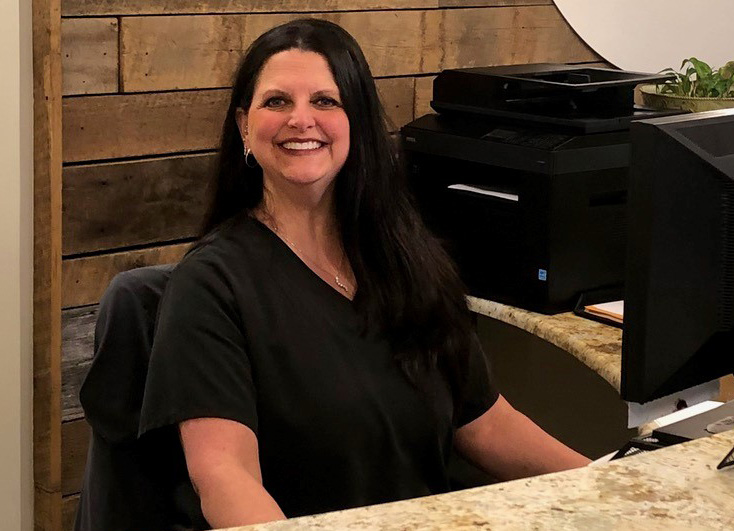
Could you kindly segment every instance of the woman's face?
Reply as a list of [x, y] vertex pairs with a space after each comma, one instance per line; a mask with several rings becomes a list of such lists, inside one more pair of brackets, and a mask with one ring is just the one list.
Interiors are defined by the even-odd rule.
[[318, 53], [292, 49], [275, 54], [264, 64], [255, 87], [252, 103], [247, 111], [238, 113], [238, 124], [246, 144], [263, 170], [266, 187], [271, 188], [289, 183], [301, 185], [316, 184], [322, 192], [330, 185], [345, 163], [350, 149], [350, 125], [342, 104], [340, 93], [325, 58]]

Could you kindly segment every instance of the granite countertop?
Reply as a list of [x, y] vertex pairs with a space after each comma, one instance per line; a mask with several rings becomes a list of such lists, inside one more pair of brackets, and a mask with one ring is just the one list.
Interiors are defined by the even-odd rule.
[[722, 434], [612, 462], [554, 474], [439, 495], [246, 527], [237, 530], [286, 531], [299, 529], [386, 530], [552, 529], [611, 530], [689, 530], [734, 529], [734, 466], [720, 471], [715, 468], [734, 443], [734, 430]]
[[621, 329], [577, 316], [570, 312], [553, 315], [546, 315], [525, 310], [483, 299], [468, 297], [469, 308], [472, 312], [490, 317], [525, 330], [555, 345], [571, 354], [602, 377], [618, 391], [620, 387], [622, 334]]

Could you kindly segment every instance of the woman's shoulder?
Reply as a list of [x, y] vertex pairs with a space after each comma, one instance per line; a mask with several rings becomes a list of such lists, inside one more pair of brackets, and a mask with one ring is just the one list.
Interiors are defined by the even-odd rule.
[[255, 258], [270, 254], [272, 247], [269, 240], [263, 232], [261, 224], [249, 216], [238, 216], [215, 229], [195, 243], [185, 257], [182, 263], [189, 260], [206, 262], [216, 257], [240, 259], [244, 257], [251, 257]]
[[255, 220], [244, 216], [227, 223], [208, 234], [195, 243], [174, 270], [173, 277], [208, 276], [213, 275], [230, 279], [251, 275], [259, 270], [266, 270], [271, 257], [272, 247]]

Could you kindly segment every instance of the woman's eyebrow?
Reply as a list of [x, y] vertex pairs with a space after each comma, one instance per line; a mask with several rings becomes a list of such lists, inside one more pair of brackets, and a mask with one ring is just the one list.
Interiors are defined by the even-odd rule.
[[262, 98], [267, 98], [275, 96], [288, 96], [288, 93], [282, 90], [278, 89], [268, 89], [262, 93]]
[[318, 97], [326, 96], [334, 98], [338, 98], [339, 94], [338, 90], [326, 89], [322, 90], [320, 90], [313, 93], [313, 96]]

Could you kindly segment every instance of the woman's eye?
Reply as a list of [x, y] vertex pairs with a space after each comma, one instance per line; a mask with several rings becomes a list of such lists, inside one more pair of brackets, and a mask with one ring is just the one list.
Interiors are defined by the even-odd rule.
[[337, 107], [339, 106], [339, 102], [332, 98], [326, 97], [319, 97], [315, 102], [318, 106], [323, 107]]
[[265, 107], [274, 108], [283, 106], [286, 103], [284, 98], [280, 97], [271, 97], [266, 100], [264, 104]]

